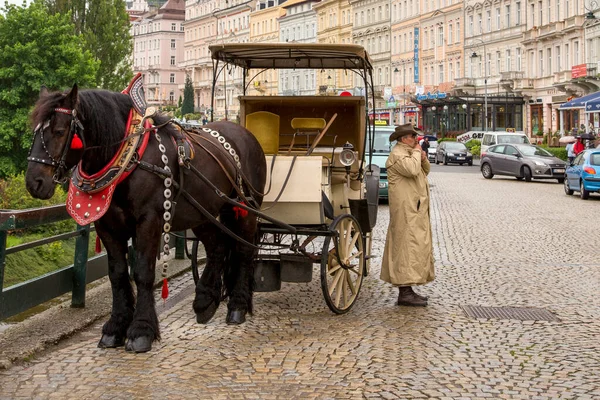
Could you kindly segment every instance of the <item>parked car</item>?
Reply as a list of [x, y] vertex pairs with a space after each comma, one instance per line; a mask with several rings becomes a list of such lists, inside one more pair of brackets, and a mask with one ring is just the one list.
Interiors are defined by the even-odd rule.
[[461, 165], [467, 163], [470, 167], [473, 163], [473, 158], [471, 154], [463, 143], [448, 141], [444, 141], [439, 143], [436, 149], [435, 158], [435, 163], [437, 164], [443, 162], [445, 166], [449, 163], [457, 163]]
[[528, 182], [534, 179], [557, 179], [559, 183], [563, 183], [566, 166], [566, 162], [558, 158], [543, 148], [534, 145], [526, 144], [500, 144], [490, 147], [481, 154], [481, 171], [484, 178], [490, 179], [495, 175], [499, 175], [514, 176], [519, 180], [523, 179]]
[[572, 164], [567, 167], [564, 182], [564, 190], [567, 195], [572, 195], [574, 191], [579, 192], [581, 199], [588, 199], [590, 192], [600, 192], [600, 148], [589, 149], [582, 152], [576, 156]]
[[[380, 169], [379, 194], [379, 199], [388, 200], [388, 185], [386, 163], [392, 148], [396, 143], [395, 141], [390, 144], [389, 139], [390, 135], [395, 131], [396, 126], [376, 126], [373, 144], [373, 151], [371, 154], [371, 163], [378, 166]], [[367, 154], [366, 159], [368, 163], [369, 158]]]
[[429, 142], [430, 146], [428, 150], [428, 159], [431, 163], [432, 162], [434, 161], [436, 156], [436, 152], [438, 144], [437, 139], [436, 141], [432, 141], [430, 140]]
[[529, 138], [524, 134], [520, 133], [498, 132], [485, 132], [481, 141], [481, 152], [485, 152], [490, 146], [498, 144], [530, 144]]

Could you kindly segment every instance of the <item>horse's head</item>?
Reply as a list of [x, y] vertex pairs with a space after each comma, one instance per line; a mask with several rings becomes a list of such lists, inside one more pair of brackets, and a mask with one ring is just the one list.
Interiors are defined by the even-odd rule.
[[34, 129], [33, 139], [28, 158], [28, 166], [26, 176], [26, 188], [34, 198], [47, 199], [54, 195], [55, 184], [65, 182], [68, 178], [67, 172], [82, 158], [84, 147], [83, 128], [77, 111], [78, 97], [77, 84], [67, 93], [49, 93], [45, 87], [40, 91], [40, 97], [33, 111], [32, 118]]

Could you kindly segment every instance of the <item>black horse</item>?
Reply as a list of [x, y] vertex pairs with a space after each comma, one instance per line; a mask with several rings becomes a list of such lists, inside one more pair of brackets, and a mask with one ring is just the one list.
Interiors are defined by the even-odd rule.
[[[166, 116], [158, 113], [152, 117], [158, 134], [148, 128], [142, 135], [151, 135], [144, 153], [136, 167], [115, 189], [108, 210], [94, 225], [107, 251], [113, 300], [111, 317], [104, 325], [98, 347], [109, 348], [126, 345], [127, 351], [144, 352], [150, 350], [154, 340], [161, 339], [153, 294], [156, 260], [165, 223], [165, 171], [171, 172], [173, 196], [178, 200], [172, 210], [171, 231], [191, 229], [205, 246], [207, 257], [206, 267], [197, 286], [193, 305], [198, 322], [205, 323], [211, 319], [225, 293], [228, 297], [227, 324], [243, 324], [247, 312], [252, 312], [253, 264], [258, 217], [251, 212], [242, 218], [228, 199], [246, 195], [259, 207], [266, 178], [266, 166], [264, 154], [256, 138], [242, 126], [226, 121], [207, 124], [197, 135], [191, 135], [196, 156], [180, 167], [178, 148], [174, 139], [184, 136]], [[35, 130], [26, 177], [27, 189], [32, 196], [43, 199], [52, 197], [57, 183], [64, 181], [69, 170], [78, 163], [86, 176], [96, 174], [111, 162], [122, 143], [133, 102], [128, 95], [101, 90], [78, 90], [76, 84], [70, 91], [49, 93], [44, 88], [31, 116]], [[130, 237], [133, 241], [136, 254], [134, 278], [137, 289], [136, 300], [129, 277], [126, 256]], [[246, 242], [234, 239], [213, 221], [218, 216], [221, 224]], [[192, 174], [193, 169], [201, 172], [208, 180], [203, 180]], [[222, 137], [219, 142], [212, 134], [216, 131]], [[175, 196], [180, 188], [185, 195]], [[195, 201], [206, 210], [202, 213]]]

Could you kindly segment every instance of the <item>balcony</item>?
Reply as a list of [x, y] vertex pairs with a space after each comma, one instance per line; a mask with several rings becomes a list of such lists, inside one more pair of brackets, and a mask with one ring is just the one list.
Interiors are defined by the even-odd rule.
[[470, 87], [475, 86], [475, 80], [472, 78], [459, 78], [455, 80], [456, 86], [457, 88], [464, 87]]

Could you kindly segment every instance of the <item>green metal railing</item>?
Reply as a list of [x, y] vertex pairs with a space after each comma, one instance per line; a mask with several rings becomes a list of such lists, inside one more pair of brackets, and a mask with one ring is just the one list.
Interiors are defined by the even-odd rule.
[[[92, 257], [88, 259], [89, 237], [92, 230], [89, 225], [83, 226], [77, 225], [76, 231], [57, 235], [17, 246], [7, 248], [7, 240], [9, 231], [20, 229], [30, 228], [44, 224], [62, 221], [70, 218], [64, 204], [54, 206], [23, 210], [0, 210], [0, 320], [13, 316], [68, 292], [72, 292], [71, 307], [80, 308], [85, 306], [86, 285], [107, 275], [108, 271], [107, 257], [105, 253]], [[4, 275], [7, 255], [57, 241], [76, 237], [74, 261], [73, 265], [48, 273], [36, 278], [9, 287], [4, 290]], [[185, 256], [184, 252], [185, 240], [178, 237], [175, 241], [176, 245], [176, 258], [182, 260]]]

